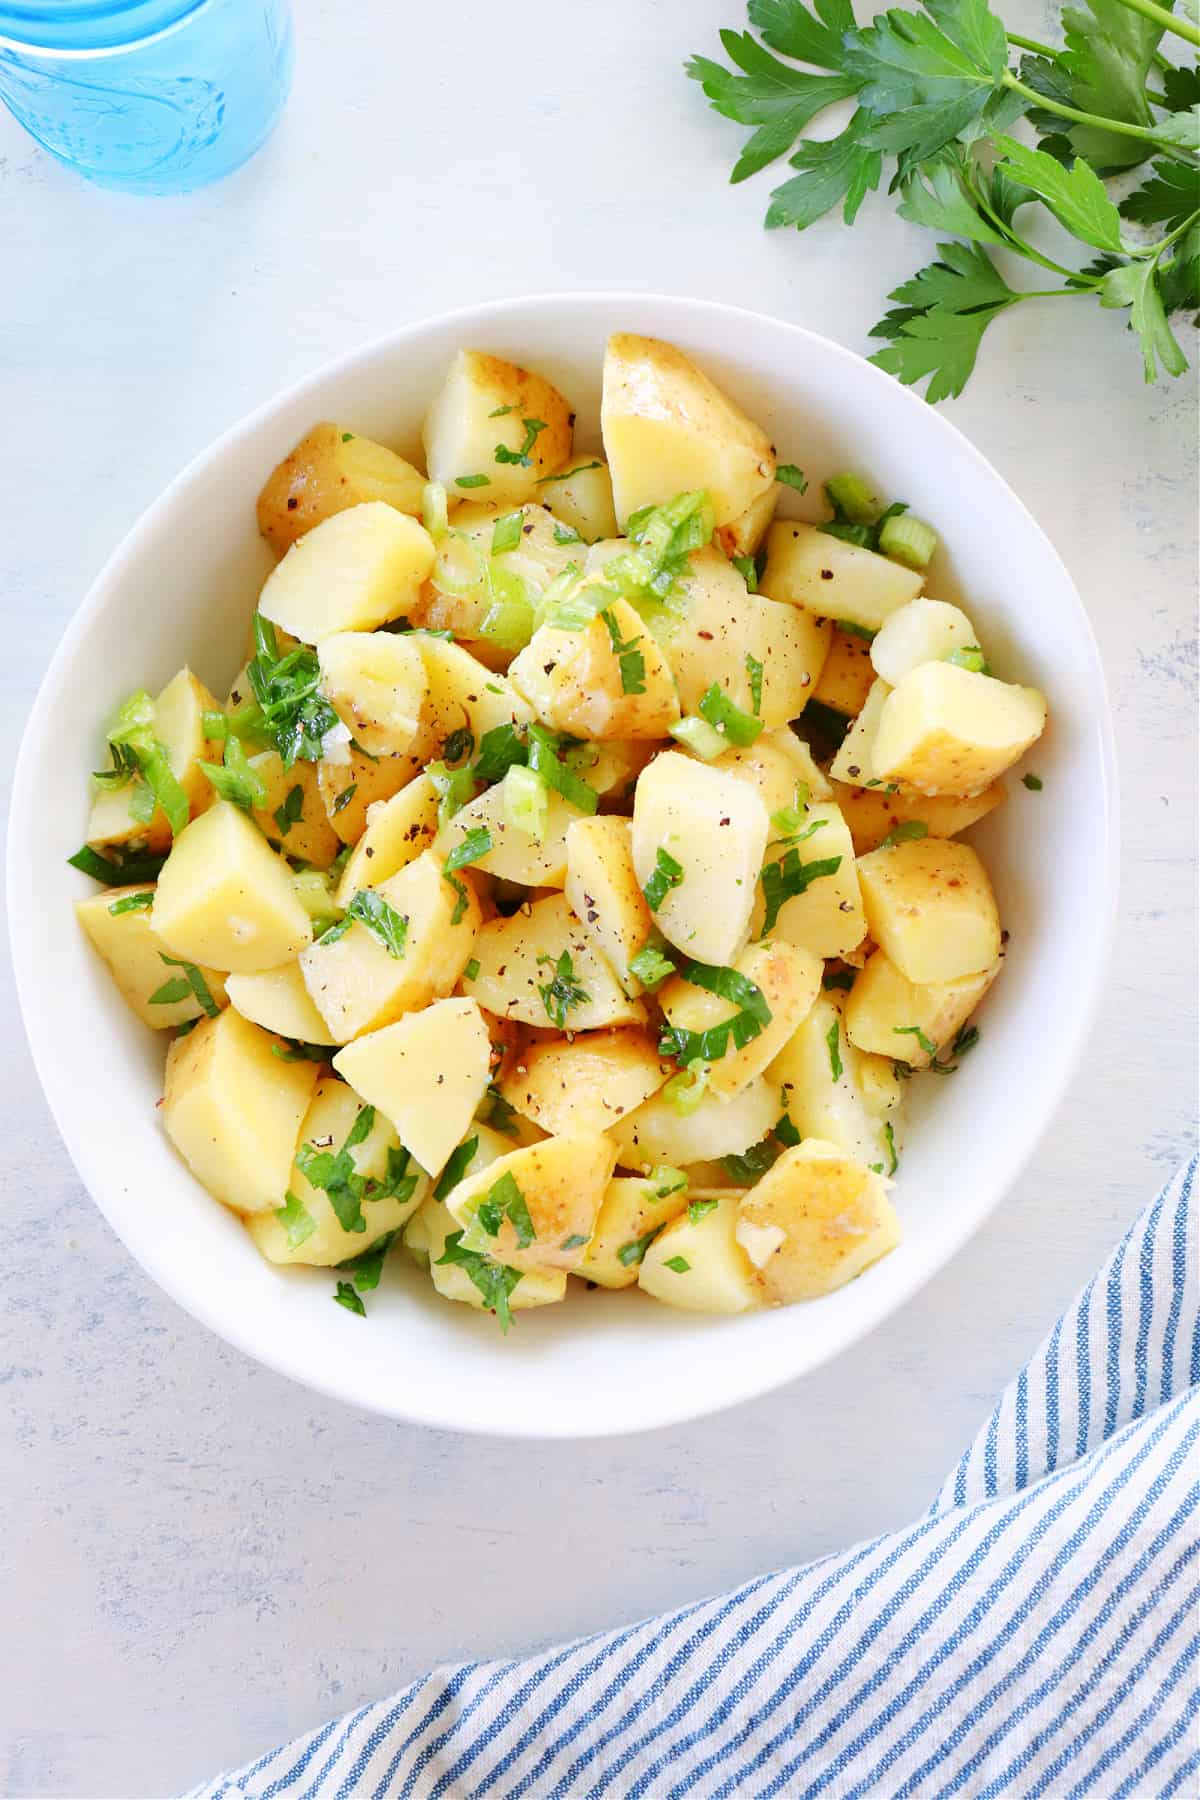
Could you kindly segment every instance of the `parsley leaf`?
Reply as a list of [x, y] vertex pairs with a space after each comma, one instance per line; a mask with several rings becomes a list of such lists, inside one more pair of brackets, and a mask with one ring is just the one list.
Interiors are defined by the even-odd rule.
[[699, 1199], [690, 1201], [687, 1207], [687, 1215], [690, 1223], [697, 1223], [717, 1209], [719, 1202], [715, 1199]]
[[434, 1189], [434, 1198], [443, 1202], [465, 1176], [478, 1149], [479, 1139], [476, 1135], [467, 1139], [452, 1152]]
[[619, 627], [610, 608], [599, 614], [608, 631], [612, 649], [617, 658], [623, 693], [627, 695], [645, 694], [646, 690], [645, 679], [646, 674], [644, 657], [636, 647], [641, 641], [640, 635], [627, 640], [622, 639]]
[[304, 796], [302, 787], [298, 783], [289, 790], [282, 805], [275, 810], [274, 816], [282, 838], [287, 835], [292, 825], [301, 822], [303, 815], [303, 802]]
[[809, 121], [833, 101], [853, 95], [860, 82], [840, 71], [820, 76], [782, 64], [761, 47], [749, 34], [723, 30], [720, 35], [723, 48], [741, 74], [735, 74], [704, 56], [694, 56], [687, 65], [687, 74], [700, 83], [714, 110], [738, 122], [756, 127], [735, 164], [731, 180], [736, 183], [755, 173], [787, 151]]
[[372, 1106], [363, 1106], [343, 1144], [336, 1154], [327, 1149], [319, 1149], [312, 1143], [303, 1143], [296, 1153], [295, 1164], [311, 1186], [324, 1191], [343, 1231], [356, 1234], [366, 1232], [366, 1220], [362, 1211], [362, 1201], [367, 1195], [367, 1180], [359, 1174], [350, 1152], [369, 1136], [375, 1125], [376, 1113]]
[[671, 890], [681, 884], [684, 878], [683, 865], [660, 845], [656, 852], [655, 868], [642, 890], [648, 906], [652, 912], [658, 911]]
[[444, 863], [443, 873], [447, 879], [460, 869], [478, 861], [493, 849], [493, 842], [489, 828], [485, 826], [469, 828], [463, 838], [447, 856]]
[[879, 844], [879, 848], [891, 847], [904, 842], [922, 839], [928, 835], [928, 825], [923, 821], [915, 820], [897, 822]]
[[623, 1267], [629, 1267], [641, 1264], [649, 1247], [665, 1227], [665, 1222], [654, 1227], [645, 1234], [637, 1239], [627, 1242], [618, 1247], [617, 1253], [618, 1259]]
[[262, 737], [278, 751], [285, 769], [290, 769], [297, 760], [320, 760], [324, 736], [339, 724], [336, 712], [319, 692], [320, 668], [316, 653], [302, 645], [280, 657], [274, 626], [257, 612], [254, 619], [256, 654], [247, 667], [247, 677], [256, 705], [230, 722], [239, 737], [248, 734]]
[[795, 464], [785, 463], [777, 465], [775, 475], [776, 481], [793, 489], [801, 494], [807, 491], [808, 483], [802, 471]]
[[680, 971], [684, 980], [728, 1001], [738, 1009], [733, 1016], [698, 1033], [679, 1026], [665, 1024], [659, 1041], [659, 1054], [674, 1057], [683, 1068], [694, 1062], [705, 1064], [717, 1061], [731, 1048], [740, 1049], [759, 1035], [772, 1018], [765, 996], [755, 983], [733, 968], [690, 962]]
[[[346, 921], [356, 921], [375, 936], [393, 958], [399, 959], [404, 957], [408, 924], [407, 917], [399, 914], [381, 894], [371, 888], [362, 888], [354, 895], [347, 909]], [[327, 943], [331, 940], [331, 933], [327, 932], [321, 941]]]
[[564, 949], [556, 960], [550, 955], [538, 954], [537, 965], [549, 965], [553, 972], [551, 982], [537, 985], [548, 1017], [559, 1030], [565, 1030], [567, 1013], [572, 1007], [589, 1002], [590, 997], [577, 981], [570, 952]]
[[288, 1247], [292, 1249], [299, 1248], [317, 1229], [316, 1222], [300, 1200], [289, 1190], [286, 1195], [286, 1205], [276, 1211], [275, 1216], [285, 1231]]
[[522, 1277], [522, 1272], [495, 1261], [487, 1255], [463, 1247], [463, 1234], [460, 1230], [447, 1236], [443, 1253], [437, 1260], [438, 1266], [461, 1266], [482, 1297], [486, 1309], [495, 1313], [503, 1333], [507, 1332], [512, 1323], [509, 1299]]
[[[801, 172], [773, 190], [765, 221], [767, 228], [792, 227], [802, 231], [842, 202], [844, 222], [852, 225], [865, 196], [878, 186], [882, 172], [882, 152], [860, 141], [869, 115], [860, 110], [841, 134], [829, 140], [804, 140], [789, 161]], [[776, 478], [804, 492], [807, 485], [788, 480], [783, 468], [777, 469]], [[783, 467], [799, 475], [792, 464]]]
[[918, 1025], [911, 1025], [902, 1027], [893, 1027], [894, 1033], [900, 1035], [913, 1035], [922, 1051], [930, 1057], [936, 1057], [937, 1047]]
[[752, 712], [757, 717], [761, 714], [764, 671], [763, 663], [751, 654], [746, 652], [744, 661], [749, 682], [751, 695]]
[[840, 1021], [836, 1018], [831, 1025], [827, 1034], [826, 1041], [828, 1051], [831, 1077], [835, 1083], [840, 1080], [844, 1071], [840, 1050]]
[[182, 976], [169, 981], [155, 993], [150, 996], [149, 1004], [171, 1003], [186, 998], [189, 991], [195, 996], [205, 1014], [211, 1018], [217, 1017], [221, 1009], [215, 1000], [201, 970], [194, 964], [171, 956], [159, 951], [160, 960], [165, 964], [182, 969]]
[[677, 1273], [689, 1272], [691, 1266], [683, 1256], [677, 1255], [666, 1260], [663, 1266]]
[[107, 910], [111, 916], [120, 916], [128, 912], [147, 910], [152, 906], [154, 898], [154, 890], [148, 889], [141, 892], [130, 894], [110, 903]]
[[[754, 744], [764, 728], [762, 720], [748, 715], [733, 702], [718, 682], [714, 681], [701, 697], [698, 706], [700, 716], [724, 736], [729, 743], [739, 747], [748, 747]], [[761, 667], [760, 663], [760, 695], [761, 699]]]
[[[514, 451], [502, 443], [495, 445], [494, 458], [497, 463], [517, 465], [524, 468], [530, 468], [533, 464], [531, 455], [539, 435], [548, 428], [546, 423], [537, 419], [523, 418], [521, 422], [525, 433], [524, 440], [520, 448]], [[466, 485], [460, 481], [459, 485]]]
[[1154, 382], [1159, 362], [1169, 374], [1178, 375], [1187, 369], [1187, 360], [1167, 321], [1165, 305], [1157, 279], [1157, 264], [1152, 258], [1113, 268], [1102, 283], [1099, 294], [1101, 307], [1112, 309], [1131, 308], [1131, 324], [1141, 343], [1146, 382]]
[[332, 1297], [335, 1302], [359, 1317], [366, 1317], [366, 1310], [363, 1301], [353, 1285], [347, 1281], [339, 1280], [335, 1292]]
[[662, 983], [676, 972], [674, 963], [667, 958], [657, 946], [648, 943], [630, 960], [629, 967], [630, 972], [648, 992], [654, 992]]
[[802, 863], [797, 848], [788, 848], [780, 859], [764, 866], [760, 877], [765, 905], [761, 936], [766, 937], [775, 927], [782, 907], [790, 900], [804, 893], [813, 881], [835, 874], [841, 866], [842, 858], [838, 856]]
[[1023, 786], [1032, 791], [1042, 791], [1044, 786], [1042, 779], [1033, 772], [1026, 772], [1021, 778]]
[[[525, 1197], [511, 1172], [505, 1172], [488, 1190], [475, 1209], [475, 1216], [481, 1231], [489, 1238], [497, 1238], [505, 1219], [512, 1223], [516, 1236], [518, 1249], [526, 1249], [535, 1241], [536, 1235]], [[467, 1248], [478, 1247], [468, 1243]]]
[[559, 756], [564, 742], [545, 727], [532, 723], [528, 728], [529, 750], [528, 758], [529, 766], [546, 784], [579, 810], [590, 815], [598, 810], [599, 798], [595, 790], [578, 776]]
[[[250, 763], [241, 739], [231, 732], [225, 739], [222, 765], [200, 760], [199, 766], [218, 795], [224, 800], [247, 810], [261, 809], [267, 805], [268, 791], [265, 783]], [[293, 795], [298, 797], [302, 805], [303, 791], [297, 786], [292, 789], [284, 806], [276, 811], [275, 818], [283, 835], [293, 821], [287, 810]]]
[[510, 766], [527, 764], [529, 753], [528, 748], [512, 724], [503, 724], [486, 731], [479, 740], [479, 753], [472, 772], [477, 781], [490, 784], [501, 780]]
[[871, 335], [892, 340], [887, 347], [869, 359], [909, 386], [931, 376], [925, 398], [931, 402], [960, 395], [973, 369], [984, 331], [992, 320], [1017, 298], [983, 250], [947, 242], [937, 244], [939, 258], [891, 293], [890, 298], [900, 303], [873, 328]]

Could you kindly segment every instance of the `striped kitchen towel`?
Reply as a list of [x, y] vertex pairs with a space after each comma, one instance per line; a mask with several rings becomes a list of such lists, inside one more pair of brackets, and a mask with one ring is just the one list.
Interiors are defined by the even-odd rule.
[[925, 1516], [906, 1529], [666, 1615], [527, 1659], [448, 1667], [196, 1790], [195, 1800], [237, 1795], [294, 1800], [442, 1800], [722, 1799], [725, 1795], [840, 1800], [990, 1800], [997, 1795], [1054, 1800], [1162, 1800], [1200, 1796], [1200, 1534], [1200, 1308], [1195, 1160], [1162, 1192], [1011, 1385]]

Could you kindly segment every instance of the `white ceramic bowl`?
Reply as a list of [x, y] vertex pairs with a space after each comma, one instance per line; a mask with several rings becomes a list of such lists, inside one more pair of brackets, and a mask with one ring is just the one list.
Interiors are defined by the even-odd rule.
[[[1077, 592], [1045, 535], [1007, 486], [943, 416], [857, 356], [792, 325], [705, 301], [612, 294], [547, 297], [490, 304], [407, 327], [328, 366], [242, 422], [193, 462], [136, 525], [102, 572], [62, 640], [29, 720], [16, 772], [9, 845], [11, 927], [19, 991], [36, 1064], [64, 1140], [89, 1191], [135, 1257], [183, 1307], [250, 1355], [315, 1389], [408, 1421], [511, 1436], [586, 1437], [660, 1426], [717, 1410], [810, 1371], [885, 1318], [970, 1236], [1016, 1176], [1047, 1125], [1080, 1051], [1105, 964], [1116, 889], [1116, 789], [1110, 716], [1096, 647]], [[526, 362], [552, 378], [578, 407], [577, 445], [597, 443], [601, 351], [613, 328], [676, 341], [734, 395], [810, 479], [809, 494], [786, 509], [819, 518], [822, 479], [847, 466], [867, 473], [883, 495], [905, 499], [944, 536], [929, 591], [966, 600], [998, 672], [1045, 688], [1053, 726], [1032, 761], [1046, 784], [1036, 795], [1013, 782], [1010, 801], [974, 836], [990, 868], [1011, 939], [1006, 973], [986, 1005], [980, 1046], [952, 1080], [919, 1082], [896, 1198], [905, 1233], [901, 1247], [844, 1290], [814, 1303], [730, 1319], [677, 1314], [638, 1295], [577, 1290], [566, 1304], [521, 1315], [505, 1340], [491, 1318], [442, 1301], [402, 1254], [394, 1256], [364, 1323], [333, 1303], [330, 1272], [281, 1271], [262, 1261], [237, 1221], [196, 1184], [160, 1129], [156, 1113], [166, 1043], [132, 1017], [72, 919], [72, 899], [95, 889], [64, 861], [81, 840], [89, 769], [99, 765], [104, 723], [128, 690], [161, 685], [186, 660], [220, 693], [239, 665], [258, 586], [270, 563], [255, 530], [254, 501], [265, 475], [313, 422], [329, 416], [414, 454], [420, 419], [454, 350], [466, 344]]]

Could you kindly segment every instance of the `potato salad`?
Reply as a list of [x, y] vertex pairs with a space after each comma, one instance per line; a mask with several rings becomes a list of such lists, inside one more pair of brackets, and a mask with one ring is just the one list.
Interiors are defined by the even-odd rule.
[[458, 352], [423, 422], [423, 469], [343, 422], [319, 422], [264, 481], [256, 520], [277, 564], [246, 607], [245, 660], [223, 702], [186, 666], [159, 693], [135, 692], [114, 713], [77, 868], [104, 885], [77, 903], [79, 922], [138, 1019], [168, 1036], [161, 1124], [187, 1166], [271, 1263], [329, 1269], [332, 1299], [360, 1316], [392, 1250], [416, 1260], [441, 1298], [490, 1312], [499, 1323], [587, 1288], [631, 1288], [674, 1308], [724, 1315], [829, 1295], [897, 1247], [903, 1100], [912, 1077], [952, 1072], [980, 1036], [971, 1018], [1003, 968], [1005, 940], [988, 871], [963, 834], [1005, 800], [1005, 777], [1045, 730], [1045, 698], [989, 665], [983, 621], [925, 591], [938, 544], [932, 527], [856, 474], [805, 475], [706, 373], [671, 344], [618, 332], [606, 346], [598, 445], [576, 446], [571, 401], [540, 375], [477, 349]]

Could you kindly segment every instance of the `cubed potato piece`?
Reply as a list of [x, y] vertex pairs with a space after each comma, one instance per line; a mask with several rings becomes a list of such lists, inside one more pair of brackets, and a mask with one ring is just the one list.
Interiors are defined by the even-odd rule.
[[[219, 760], [219, 748], [205, 738], [202, 719], [206, 710], [222, 710], [212, 694], [186, 666], [166, 686], [154, 701], [154, 735], [166, 753], [170, 768], [183, 789], [193, 817], [211, 805], [214, 791], [200, 764], [204, 760]], [[155, 853], [169, 849], [172, 839], [171, 827], [161, 808], [156, 808], [148, 824], [135, 818], [130, 804], [140, 783], [131, 782], [119, 788], [100, 788], [93, 794], [85, 840], [99, 850], [142, 843]]]
[[846, 1034], [859, 1049], [899, 1061], [919, 1070], [928, 1066], [934, 1054], [922, 1045], [931, 1043], [937, 1051], [952, 1041], [990, 987], [1003, 964], [1002, 956], [988, 969], [950, 981], [924, 984], [911, 983], [878, 948], [868, 959], [845, 1003]]
[[684, 491], [703, 489], [710, 495], [718, 526], [732, 522], [773, 486], [776, 462], [774, 450], [767, 436], [727, 395], [678, 348], [661, 340], [617, 332], [609, 338], [604, 361], [601, 424], [604, 446], [610, 467], [617, 517], [622, 529], [630, 514], [647, 505], [664, 505]]
[[[86, 934], [109, 968], [118, 988], [130, 1007], [144, 1023], [154, 1028], [172, 1028], [202, 1016], [205, 1009], [190, 987], [184, 999], [152, 1001], [152, 996], [176, 980], [185, 981], [181, 971], [164, 961], [162, 944], [151, 931], [148, 907], [125, 905], [137, 895], [153, 895], [154, 888], [145, 884], [106, 889], [75, 903], [77, 917]], [[227, 1002], [224, 977], [211, 968], [199, 969], [218, 1008]]]
[[189, 1034], [174, 1041], [168, 1050], [162, 1116], [166, 1131], [198, 1180], [218, 1201], [241, 1213], [273, 1211], [284, 1204], [300, 1129], [318, 1079], [318, 1066], [306, 1060], [287, 1063], [274, 1054], [276, 1039], [228, 1007], [218, 1017], [201, 1021]]
[[430, 479], [442, 483], [450, 495], [465, 494], [511, 504], [540, 497], [539, 480], [563, 468], [571, 454], [573, 416], [568, 400], [542, 376], [486, 353], [470, 349], [458, 351], [423, 424], [423, 440]]
[[708, 545], [689, 556], [686, 575], [680, 579], [686, 598], [686, 614], [664, 625], [663, 647], [675, 678], [682, 712], [696, 715], [702, 697], [714, 682], [743, 710], [751, 710], [749, 678], [746, 662], [755, 616], [754, 597], [749, 595], [742, 577], [716, 549]]
[[575, 452], [564, 470], [543, 480], [540, 487], [540, 500], [566, 527], [575, 530], [586, 543], [617, 536], [617, 526], [611, 477], [608, 465], [601, 452]]
[[317, 765], [318, 787], [330, 825], [342, 844], [357, 844], [365, 832], [369, 810], [399, 793], [418, 777], [425, 758], [412, 752], [389, 756], [375, 757], [352, 745], [340, 748], [338, 756], [323, 758]]
[[[711, 1064], [707, 1090], [720, 1099], [739, 1093], [766, 1069], [820, 994], [824, 966], [818, 956], [785, 942], [750, 944], [735, 964], [737, 971], [758, 986], [772, 1017], [758, 1036], [739, 1049], [731, 1043], [722, 1057]], [[677, 977], [668, 980], [656, 995], [669, 1025], [699, 1033], [734, 1017], [741, 1009], [735, 1004]]]
[[442, 861], [428, 850], [395, 875], [372, 890], [407, 923], [403, 955], [399, 958], [365, 925], [356, 921], [341, 938], [314, 944], [300, 959], [307, 990], [326, 1022], [334, 1042], [345, 1043], [365, 1032], [375, 1031], [451, 992], [471, 956], [482, 915], [468, 869], [456, 875], [461, 893], [444, 878]]
[[[543, 1268], [571, 1269], [578, 1265], [591, 1233], [614, 1166], [615, 1148], [603, 1134], [575, 1132], [514, 1150], [481, 1171], [470, 1170], [445, 1198], [448, 1209], [464, 1230], [475, 1226], [479, 1235], [487, 1238], [487, 1252], [510, 1267], [525, 1270]], [[527, 1211], [533, 1239], [521, 1245], [519, 1227], [507, 1211], [493, 1234], [479, 1214], [482, 1202], [498, 1203], [515, 1186]]]
[[782, 1109], [803, 1138], [819, 1138], [836, 1144], [843, 1152], [888, 1175], [894, 1173], [898, 1154], [899, 1112], [903, 1090], [890, 1059], [866, 1054], [848, 1040], [840, 1006], [833, 993], [820, 995], [766, 1073], [780, 1095]]
[[920, 594], [925, 580], [924, 572], [913, 571], [877, 553], [825, 533], [814, 525], [788, 520], [774, 522], [767, 534], [767, 557], [759, 590], [779, 601], [801, 606], [821, 618], [850, 622], [873, 632], [879, 629], [890, 614]]
[[845, 717], [853, 718], [861, 712], [875, 679], [870, 640], [838, 628], [833, 634], [828, 655], [811, 698]]
[[625, 811], [631, 803], [637, 776], [658, 751], [660, 745], [643, 740], [606, 740], [585, 747], [578, 755], [577, 770], [601, 798], [601, 810]]
[[382, 632], [346, 631], [323, 638], [318, 651], [322, 692], [362, 749], [379, 757], [408, 751], [416, 736], [428, 684], [423, 659], [411, 635]]
[[289, 856], [322, 870], [329, 867], [342, 845], [330, 822], [321, 790], [317, 764], [302, 759], [286, 770], [278, 751], [268, 750], [249, 757], [250, 764], [268, 790], [265, 806], [253, 810], [253, 821], [273, 845]]
[[752, 1282], [765, 1304], [776, 1305], [818, 1298], [847, 1284], [900, 1243], [899, 1222], [887, 1193], [887, 1179], [857, 1162], [831, 1143], [810, 1139], [784, 1153], [740, 1203], [735, 1235], [754, 1266]]
[[885, 784], [875, 771], [873, 751], [875, 737], [884, 706], [892, 691], [884, 681], [877, 679], [872, 685], [860, 711], [832, 761], [829, 772], [834, 782], [872, 788]]
[[779, 496], [779, 487], [774, 484], [767, 489], [742, 513], [728, 523], [719, 526], [716, 535], [721, 548], [728, 557], [753, 557], [759, 549], [775, 513]]
[[[297, 1165], [291, 1172], [287, 1204], [273, 1211], [257, 1213], [246, 1219], [247, 1230], [263, 1256], [273, 1263], [333, 1267], [362, 1254], [382, 1237], [402, 1229], [429, 1194], [430, 1180], [409, 1158], [398, 1193], [383, 1193], [375, 1199], [364, 1193], [359, 1209], [364, 1229], [346, 1230], [334, 1209], [326, 1190], [313, 1186]], [[299, 1143], [337, 1152], [345, 1145], [364, 1107], [360, 1099], [345, 1083], [327, 1076], [319, 1081], [299, 1133]], [[347, 1151], [357, 1176], [384, 1189], [403, 1151], [391, 1122], [377, 1113], [365, 1138]]]
[[292, 961], [278, 967], [255, 974], [230, 975], [225, 985], [230, 1003], [248, 1020], [277, 1035], [311, 1045], [330, 1045], [332, 1040], [324, 1021], [309, 996], [298, 962]]
[[[431, 1250], [435, 1258], [443, 1252], [445, 1236], [461, 1229], [434, 1192], [427, 1191], [426, 1197], [407, 1223], [403, 1236], [404, 1245], [416, 1263], [428, 1270], [431, 1266]], [[513, 1151], [515, 1145], [513, 1139], [477, 1122], [473, 1122], [461, 1148], [467, 1156], [461, 1173], [476, 1175]], [[461, 1277], [466, 1280], [461, 1269], [447, 1263], [441, 1272], [447, 1279]], [[441, 1278], [434, 1274], [435, 1285], [441, 1290]], [[462, 1298], [458, 1290], [445, 1297]], [[450, 1285], [456, 1290], [460, 1284], [455, 1278]]]
[[256, 973], [292, 959], [313, 940], [309, 915], [293, 889], [290, 869], [240, 808], [220, 800], [186, 827], [176, 840], [159, 876], [149, 923], [163, 947], [185, 960], [236, 973]]
[[425, 477], [394, 451], [329, 421], [315, 426], [273, 470], [257, 499], [258, 530], [280, 558], [298, 538], [332, 515], [367, 502], [381, 502], [419, 518]]
[[[583, 542], [540, 504], [532, 501], [520, 507], [464, 502], [454, 507], [451, 539], [442, 541], [431, 578], [410, 616], [413, 624], [435, 630], [450, 629], [469, 652], [492, 669], [506, 669], [514, 653], [478, 636], [493, 599], [488, 573], [491, 569], [520, 577], [531, 600], [537, 601], [552, 581], [572, 563], [579, 564], [584, 554]], [[492, 557], [496, 521], [515, 512], [521, 515], [517, 545]]]
[[478, 745], [488, 731], [505, 724], [522, 725], [533, 720], [532, 710], [502, 673], [489, 670], [459, 645], [418, 632], [412, 635], [425, 665], [428, 689], [413, 753], [426, 761], [441, 758], [447, 736], [464, 728], [470, 731]]
[[654, 1036], [645, 1030], [629, 1026], [530, 1043], [510, 1064], [498, 1084], [505, 1101], [551, 1135], [604, 1131], [664, 1085], [674, 1066], [659, 1057]]
[[1045, 697], [1036, 689], [1011, 684], [947, 663], [926, 663], [904, 677], [881, 710], [872, 748], [875, 774], [884, 780], [901, 782], [928, 793], [977, 795], [1013, 765], [1044, 732], [1047, 711]]
[[978, 635], [969, 617], [958, 606], [921, 596], [890, 614], [870, 645], [871, 662], [877, 674], [893, 688], [910, 672], [925, 663], [944, 661], [956, 651], [979, 647]]
[[666, 752], [655, 759], [639, 777], [634, 803], [632, 845], [635, 872], [643, 891], [658, 868], [682, 870], [654, 913], [656, 925], [666, 939], [695, 960], [721, 965], [733, 964], [747, 940], [769, 828], [767, 809], [749, 783], [676, 752]]
[[664, 1164], [677, 1167], [718, 1160], [726, 1155], [739, 1155], [768, 1135], [781, 1113], [778, 1090], [763, 1078], [757, 1078], [727, 1101], [705, 1093], [694, 1111], [682, 1114], [671, 1098], [659, 1092], [616, 1123], [608, 1132], [618, 1149], [618, 1162], [623, 1168], [645, 1170]]
[[390, 797], [365, 806], [365, 825], [344, 868], [336, 896], [336, 904], [344, 910], [360, 888], [385, 882], [432, 846], [438, 830], [438, 794], [430, 777], [423, 773]]
[[687, 1208], [689, 1197], [687, 1186], [672, 1173], [662, 1184], [642, 1177], [616, 1176], [607, 1186], [591, 1238], [574, 1273], [581, 1278], [612, 1290], [637, 1285], [640, 1264], [652, 1235]]
[[[509, 668], [509, 678], [544, 723], [556, 730], [588, 739], [659, 739], [681, 715], [674, 677], [661, 648], [632, 606], [619, 598], [580, 632], [542, 626]], [[763, 647], [765, 656], [773, 657], [776, 671], [782, 668], [783, 640]], [[764, 699], [768, 687], [764, 664]]]
[[848, 784], [835, 784], [834, 797], [850, 830], [856, 855], [862, 856], [879, 847], [897, 826], [925, 824], [927, 834], [940, 838], [954, 838], [1003, 803], [1007, 793], [1003, 783], [998, 780], [976, 797], [928, 796], [881, 786], [869, 789]]
[[482, 930], [474, 948], [475, 972], [465, 975], [462, 989], [499, 1017], [545, 1028], [556, 1022], [540, 989], [552, 987], [561, 956], [570, 958], [572, 984], [587, 997], [565, 1006], [564, 1027], [573, 1032], [644, 1021], [644, 1006], [624, 994], [611, 967], [594, 947], [564, 896], [555, 894], [523, 907], [510, 917], [492, 919]]
[[433, 567], [435, 551], [432, 539], [417, 520], [380, 501], [369, 501], [328, 517], [295, 542], [268, 578], [259, 597], [259, 612], [306, 644], [316, 644], [335, 633], [352, 630], [369, 631], [406, 613]]
[[881, 848], [858, 860], [857, 868], [870, 936], [909, 980], [918, 983], [951, 981], [992, 968], [1001, 952], [1000, 927], [995, 899], [987, 872], [974, 850], [962, 842], [928, 837]]
[[[465, 1304], [479, 1310], [494, 1311], [482, 1288], [475, 1283], [462, 1264], [441, 1261], [447, 1250], [447, 1239], [463, 1230], [444, 1204], [429, 1196], [406, 1228], [405, 1243], [428, 1268], [435, 1289], [442, 1298]], [[508, 1295], [507, 1306], [513, 1312], [559, 1302], [566, 1297], [567, 1273], [564, 1269], [538, 1268], [519, 1271], [519, 1280]]]
[[767, 869], [781, 868], [780, 882], [786, 892], [789, 876], [812, 864], [837, 864], [826, 873], [809, 878], [809, 885], [782, 902], [770, 935], [806, 950], [821, 958], [840, 957], [855, 949], [866, 933], [866, 921], [850, 832], [835, 802], [814, 802], [805, 807], [801, 831], [811, 833], [800, 844], [788, 845], [785, 838], [768, 845], [764, 874], [753, 914], [753, 928], [756, 935], [766, 924]]
[[544, 833], [540, 840], [508, 821], [503, 781], [483, 791], [459, 810], [438, 833], [435, 846], [438, 856], [447, 857], [471, 830], [487, 829], [493, 848], [471, 865], [488, 875], [533, 888], [562, 888], [566, 878], [567, 834], [572, 824], [585, 816], [554, 790], [548, 790]]
[[[746, 655], [762, 664], [761, 697], [757, 713], [766, 726], [783, 726], [800, 714], [814, 693], [825, 664], [833, 634], [833, 626], [802, 609], [758, 595], [752, 595]], [[748, 678], [747, 710], [755, 711], [752, 701], [753, 685]]]
[[391, 1120], [423, 1170], [436, 1177], [454, 1148], [462, 1139], [488, 1087], [492, 1045], [482, 1013], [473, 1000], [448, 997], [354, 1041], [335, 1056], [333, 1065], [354, 1090]]
[[769, 815], [795, 805], [799, 788], [807, 789], [806, 799], [829, 799], [832, 793], [829, 782], [814, 761], [808, 747], [786, 727], [762, 733], [754, 745], [744, 748], [732, 747], [708, 765], [747, 781], [757, 790]]
[[565, 884], [566, 897], [588, 938], [613, 970], [628, 995], [640, 995], [643, 986], [631, 973], [629, 964], [650, 939], [655, 925], [634, 871], [631, 821], [613, 815], [574, 820], [566, 837], [567, 862]]
[[759, 1304], [754, 1268], [735, 1234], [740, 1220], [740, 1203], [729, 1195], [718, 1200], [715, 1207], [696, 1218], [686, 1210], [666, 1225], [645, 1251], [638, 1273], [638, 1283], [642, 1290], [672, 1307], [703, 1313], [737, 1314]]

